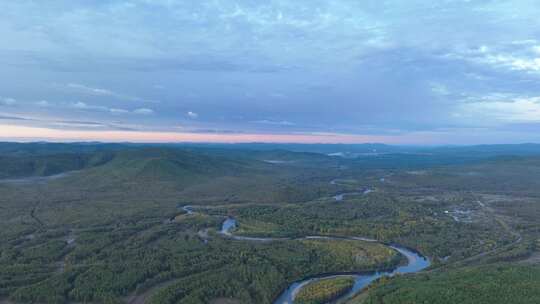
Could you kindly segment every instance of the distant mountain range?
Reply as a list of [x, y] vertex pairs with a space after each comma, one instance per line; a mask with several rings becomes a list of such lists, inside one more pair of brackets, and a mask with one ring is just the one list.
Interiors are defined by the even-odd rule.
[[255, 143], [224, 144], [218, 143], [171, 143], [153, 144], [131, 143], [111, 143], [89, 142], [60, 143], [38, 142], [27, 143], [5, 142], [0, 142], [0, 155], [11, 154], [54, 154], [64, 152], [91, 152], [107, 150], [120, 150], [129, 147], [167, 147], [200, 148], [229, 149], [262, 151], [281, 150], [296, 152], [307, 152], [325, 154], [356, 154], [368, 156], [373, 155], [395, 153], [420, 153], [424, 154], [447, 153], [477, 153], [497, 155], [505, 154], [512, 155], [523, 155], [540, 154], [540, 144], [531, 143], [515, 144], [469, 145], [427, 146], [420, 146], [390, 145], [378, 143], [354, 144], [289, 144]]
[[239, 144], [171, 144], [95, 143], [17, 143], [5, 142], [0, 144], [0, 179], [5, 179], [36, 176], [48, 176], [71, 171], [100, 167], [95, 173], [107, 177], [106, 170], [119, 178], [137, 178], [150, 179], [154, 178], [168, 180], [200, 175], [208, 176], [262, 166], [264, 161], [268, 164], [309, 165], [313, 166], [319, 163], [332, 163], [339, 166], [366, 168], [410, 168], [468, 163], [503, 158], [540, 156], [540, 144], [496, 145], [423, 147], [419, 146], [396, 146], [381, 144], [265, 144], [261, 143]]

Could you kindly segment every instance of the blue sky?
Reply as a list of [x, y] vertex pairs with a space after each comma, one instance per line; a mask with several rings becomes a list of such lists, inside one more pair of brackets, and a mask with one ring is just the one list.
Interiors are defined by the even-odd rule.
[[102, 140], [122, 139], [151, 141], [183, 139], [179, 134], [189, 135], [189, 139], [212, 140], [217, 138], [268, 141], [297, 141], [346, 142], [378, 141], [391, 143], [446, 144], [540, 142], [540, 6], [537, 1], [453, 0], [425, 1], [416, 0], [340, 1], [304, 0], [245, 1], [221, 0], [205, 1], [139, 0], [109, 1], [20, 1], [0, 2], [0, 139]]

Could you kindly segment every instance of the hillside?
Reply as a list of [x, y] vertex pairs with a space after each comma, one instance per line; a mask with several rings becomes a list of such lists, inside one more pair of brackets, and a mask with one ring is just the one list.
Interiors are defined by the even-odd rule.
[[25, 156], [0, 156], [0, 179], [15, 179], [29, 177], [42, 177], [47, 176], [99, 166], [104, 164], [112, 159], [113, 154], [108, 152], [97, 152], [95, 153], [72, 153], [66, 154], [66, 153], [47, 155]]

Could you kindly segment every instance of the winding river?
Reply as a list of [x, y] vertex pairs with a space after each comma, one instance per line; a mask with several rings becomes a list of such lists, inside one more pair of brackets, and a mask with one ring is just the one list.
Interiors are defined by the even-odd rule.
[[[364, 187], [366, 188], [360, 188], [359, 191], [353, 192], [345, 192], [339, 193], [334, 196], [333, 197], [334, 200], [338, 202], [345, 200], [345, 196], [362, 195], [366, 195], [370, 193], [375, 191], [375, 190], [369, 187]], [[340, 185], [339, 179], [335, 179], [330, 181], [331, 186], [332, 185]]]
[[[353, 288], [348, 292], [331, 303], [340, 303], [351, 298], [361, 290], [377, 279], [384, 276], [392, 276], [397, 274], [416, 273], [430, 266], [430, 260], [413, 251], [398, 245], [387, 245], [407, 258], [407, 265], [399, 266], [391, 271], [352, 273], [348, 272], [340, 274], [324, 275], [316, 276], [292, 283], [286, 290], [284, 290], [281, 294], [274, 302], [274, 304], [292, 304], [296, 295], [307, 284], [323, 279], [344, 276], [354, 277], [355, 282]], [[261, 238], [237, 236], [233, 235], [231, 231], [238, 225], [234, 218], [230, 217], [223, 222], [220, 233], [226, 237], [237, 240], [249, 241], [268, 242], [279, 240], [288, 240], [284, 238]], [[379, 242], [375, 240], [361, 237], [344, 237], [338, 239], [345, 239], [372, 242]], [[327, 236], [308, 236], [299, 239], [337, 239]]]
[[343, 201], [345, 198], [345, 196], [362, 195], [366, 195], [370, 193], [374, 192], [374, 190], [370, 188], [366, 188], [359, 192], [354, 192], [340, 193], [334, 196], [333, 197], [334, 200], [338, 202]]

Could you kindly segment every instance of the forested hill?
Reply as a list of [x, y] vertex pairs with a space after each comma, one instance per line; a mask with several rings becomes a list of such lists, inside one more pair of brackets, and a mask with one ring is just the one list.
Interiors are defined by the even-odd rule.
[[343, 165], [362, 168], [409, 168], [430, 167], [444, 165], [467, 164], [484, 161], [512, 157], [540, 156], [540, 144], [505, 145], [451, 146], [442, 147], [394, 146], [379, 144], [341, 145], [264, 144], [133, 144], [129, 143], [117, 144], [91, 143], [13, 143], [5, 142], [0, 144], [0, 179], [9, 179], [40, 176], [48, 176], [72, 171], [98, 167], [110, 163], [118, 169], [125, 165], [127, 170], [142, 176], [146, 175], [163, 174], [171, 176], [182, 175], [184, 170], [208, 173], [249, 167], [254, 168], [257, 162], [283, 162], [291, 164], [318, 166], [322, 164], [338, 166]]
[[238, 172], [248, 167], [255, 167], [256, 163], [247, 159], [238, 159], [230, 157], [188, 151], [176, 148], [140, 147], [125, 147], [121, 151], [116, 147], [112, 149], [99, 149], [83, 152], [75, 148], [60, 153], [44, 152], [28, 155], [27, 152], [18, 154], [8, 153], [0, 156], [0, 179], [11, 179], [40, 176], [49, 176], [72, 171], [95, 168], [95, 174], [100, 173], [104, 175], [111, 175], [122, 176], [127, 179], [136, 178], [176, 178], [188, 176], [193, 174], [212, 175], [234, 171]]
[[94, 153], [66, 153], [46, 155], [34, 155], [12, 156], [0, 156], [0, 179], [13, 179], [29, 177], [44, 176], [49, 176], [72, 171], [98, 166], [106, 163], [113, 158], [113, 154], [109, 152], [96, 152]]

